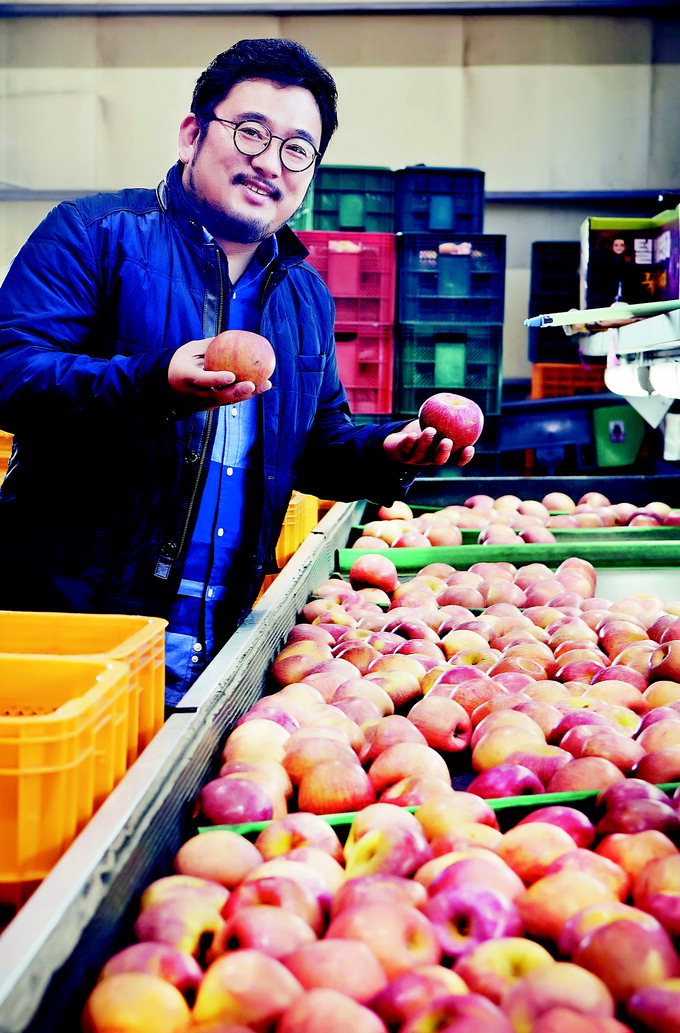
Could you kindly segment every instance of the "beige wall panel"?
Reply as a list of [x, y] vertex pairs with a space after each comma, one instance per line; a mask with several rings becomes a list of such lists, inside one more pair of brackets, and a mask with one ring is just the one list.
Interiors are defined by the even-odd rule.
[[2, 281], [13, 258], [31, 233], [42, 219], [54, 206], [54, 202], [50, 201], [41, 202], [37, 201], [25, 202], [8, 201], [0, 203], [0, 281]]
[[472, 15], [465, 19], [466, 47], [466, 63], [473, 66], [514, 64], [527, 66], [570, 64], [574, 65], [643, 64], [652, 60], [652, 24], [648, 19], [629, 16], [614, 17], [603, 14], [587, 14], [582, 11], [567, 16], [563, 13], [529, 13], [510, 15]]
[[649, 184], [657, 187], [677, 189], [680, 182], [680, 80], [680, 31], [677, 36], [676, 63], [655, 65], [652, 70], [653, 81], [652, 92], [652, 116], [649, 121], [650, 147], [648, 178]]
[[327, 161], [334, 164], [375, 165], [395, 168], [418, 163], [458, 166], [463, 160], [464, 145], [463, 132], [462, 75], [459, 69], [384, 67], [367, 69], [341, 68], [334, 70], [339, 92], [339, 129], [327, 153]]
[[7, 75], [7, 113], [8, 131], [5, 144], [1, 149], [0, 179], [13, 185], [38, 189], [85, 189], [94, 181], [96, 161], [96, 143], [101, 117], [96, 71], [86, 68], [57, 68], [12, 69]]
[[290, 17], [280, 19], [281, 35], [298, 40], [307, 46], [332, 70], [344, 66], [367, 67], [374, 66], [429, 67], [452, 67], [462, 64], [465, 44], [465, 19], [458, 15], [443, 14], [405, 15], [373, 15], [306, 17]]
[[[194, 68], [153, 69], [131, 68], [109, 68], [99, 76], [101, 123], [97, 136], [95, 180], [91, 189], [104, 190], [133, 186], [155, 186], [177, 159], [178, 124], [189, 110], [196, 73]], [[139, 106], [144, 103], [144, 118], [140, 120]]]
[[102, 18], [97, 21], [97, 44], [100, 63], [109, 68], [192, 69], [193, 83], [198, 75], [219, 52], [227, 49], [240, 39], [258, 37], [266, 38], [279, 36], [281, 19], [269, 16], [252, 17], [232, 15], [196, 16], [187, 15], [179, 17], [143, 16], [128, 18]]
[[647, 66], [569, 66], [549, 67], [479, 67], [467, 69], [466, 118], [469, 143], [467, 154], [470, 164], [486, 170], [486, 188], [491, 191], [582, 190], [621, 190], [641, 188], [648, 184], [650, 78]]

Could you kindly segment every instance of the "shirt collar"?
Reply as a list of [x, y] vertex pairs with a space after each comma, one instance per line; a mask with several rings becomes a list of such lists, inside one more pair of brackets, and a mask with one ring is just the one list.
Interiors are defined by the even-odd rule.
[[[279, 250], [278, 241], [274, 233], [261, 242], [254, 255], [252, 261], [257, 261], [261, 268], [265, 268], [278, 257]], [[202, 227], [204, 238], [207, 243], [213, 243], [215, 239], [205, 227]]]

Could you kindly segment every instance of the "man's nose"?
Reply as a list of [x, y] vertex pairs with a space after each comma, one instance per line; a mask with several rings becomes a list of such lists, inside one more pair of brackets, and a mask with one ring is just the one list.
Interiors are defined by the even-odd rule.
[[270, 177], [281, 175], [283, 169], [280, 152], [281, 143], [277, 138], [272, 137], [269, 142], [268, 146], [259, 154], [252, 157], [251, 162], [252, 166], [262, 172], [262, 174]]

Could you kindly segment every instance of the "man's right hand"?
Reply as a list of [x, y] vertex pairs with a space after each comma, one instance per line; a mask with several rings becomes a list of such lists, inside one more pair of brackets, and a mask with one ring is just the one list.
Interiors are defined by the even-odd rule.
[[216, 408], [222, 405], [239, 403], [264, 392], [272, 386], [270, 381], [266, 381], [257, 387], [250, 381], [235, 382], [235, 374], [227, 371], [205, 371], [203, 363], [206, 349], [211, 338], [189, 342], [177, 349], [170, 361], [168, 369], [168, 383], [173, 393], [186, 409], [197, 411]]

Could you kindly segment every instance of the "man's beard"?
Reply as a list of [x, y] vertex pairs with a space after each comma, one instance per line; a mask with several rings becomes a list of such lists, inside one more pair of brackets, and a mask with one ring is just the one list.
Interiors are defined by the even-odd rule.
[[[196, 193], [192, 169], [188, 169], [185, 185], [186, 191], [196, 212], [198, 220], [215, 239], [244, 244], [258, 243], [270, 236], [280, 228], [283, 223], [277, 225], [272, 222], [254, 217], [247, 217], [229, 212], [200, 196]], [[238, 183], [238, 175], [233, 182]]]

